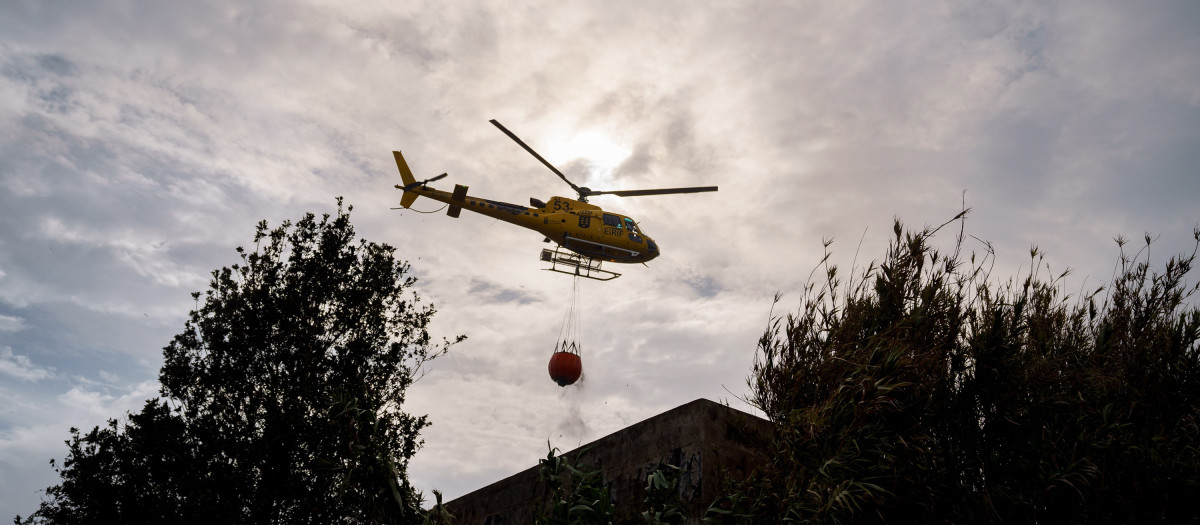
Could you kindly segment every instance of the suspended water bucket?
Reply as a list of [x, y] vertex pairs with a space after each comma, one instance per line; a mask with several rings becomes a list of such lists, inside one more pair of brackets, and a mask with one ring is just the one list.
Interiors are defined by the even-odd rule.
[[550, 377], [561, 387], [565, 387], [574, 383], [580, 378], [582, 371], [581, 359], [578, 354], [566, 351], [557, 351], [551, 355], [548, 367]]

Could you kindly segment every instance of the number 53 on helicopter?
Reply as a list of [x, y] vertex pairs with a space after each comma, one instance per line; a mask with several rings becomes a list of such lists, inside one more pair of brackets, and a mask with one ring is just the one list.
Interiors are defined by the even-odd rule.
[[447, 177], [446, 173], [417, 182], [400, 151], [392, 151], [404, 184], [394, 186], [403, 191], [400, 206], [409, 209], [418, 197], [425, 197], [448, 204], [447, 215], [457, 218], [464, 209], [536, 231], [545, 237], [545, 242], [556, 242], [556, 249], [542, 249], [541, 260], [552, 264], [548, 270], [599, 280], [612, 280], [621, 274], [602, 268], [602, 262], [623, 263], [644, 263], [657, 257], [660, 253], [657, 243], [643, 232], [632, 218], [605, 210], [588, 202], [588, 196], [613, 195], [623, 197], [718, 191], [716, 186], [639, 190], [598, 191], [578, 186], [505, 127], [495, 120], [490, 120], [493, 124], [558, 176], [578, 193], [578, 199], [555, 196], [546, 202], [530, 197], [530, 207], [467, 195], [468, 187], [456, 184], [452, 193], [428, 187], [428, 183]]

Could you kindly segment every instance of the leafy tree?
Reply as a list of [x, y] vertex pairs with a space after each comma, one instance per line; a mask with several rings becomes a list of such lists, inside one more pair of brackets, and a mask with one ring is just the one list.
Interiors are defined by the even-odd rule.
[[[139, 413], [130, 414], [124, 425], [110, 419], [105, 427], [97, 427], [85, 434], [72, 427], [67, 458], [59, 471], [61, 483], [45, 490], [50, 499], [27, 521], [33, 523], [143, 523], [176, 521], [179, 516], [199, 516], [206, 510], [199, 498], [189, 501], [178, 501], [178, 494], [193, 487], [192, 459], [188, 455], [183, 422], [160, 400], [149, 400]], [[14, 523], [22, 523], [18, 516]]]
[[960, 259], [961, 233], [952, 255], [941, 254], [929, 243], [937, 228], [905, 233], [899, 222], [886, 259], [843, 284], [836, 266], [825, 264], [824, 278], [807, 286], [798, 313], [774, 319], [761, 338], [749, 382], [753, 400], [777, 426], [769, 463], [735, 489], [718, 507], [720, 516], [748, 516], [744, 522], [873, 523], [979, 522], [1062, 523], [1197, 522], [1191, 499], [1200, 489], [1200, 313], [1187, 299], [1197, 288], [1184, 282], [1197, 253], [1171, 258], [1161, 273], [1150, 272], [1149, 246], [1131, 258], [1122, 252], [1115, 281], [1076, 298], [1064, 290], [1063, 275], [1050, 276], [1036, 247], [1031, 253], [1031, 271], [1023, 278], [996, 285], [990, 278], [991, 249], [981, 258]]
[[407, 481], [407, 463], [420, 446], [419, 432], [429, 421], [401, 411], [407, 389], [418, 378], [424, 363], [444, 353], [452, 343], [432, 344], [427, 328], [434, 311], [410, 291], [415, 279], [390, 246], [355, 240], [349, 214], [339, 197], [337, 217], [308, 215], [270, 230], [264, 220], [257, 225], [253, 251], [237, 248], [242, 263], [214, 271], [207, 292], [192, 294], [198, 303], [181, 332], [165, 348], [160, 378], [162, 399], [152, 400], [123, 424], [112, 421], [83, 435], [73, 428], [60, 484], [46, 490], [48, 498], [28, 521], [37, 523], [184, 522], [227, 523], [406, 523], [420, 521], [420, 497]]

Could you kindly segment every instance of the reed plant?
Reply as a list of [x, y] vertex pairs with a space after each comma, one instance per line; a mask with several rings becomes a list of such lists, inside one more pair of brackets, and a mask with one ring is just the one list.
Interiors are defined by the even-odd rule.
[[[1028, 273], [1003, 281], [991, 275], [996, 253], [986, 242], [977, 253], [964, 253], [964, 212], [940, 227], [909, 231], [897, 220], [885, 259], [843, 278], [829, 252], [802, 291], [798, 311], [771, 319], [759, 342], [749, 379], [749, 400], [777, 425], [768, 463], [732, 489], [714, 517], [740, 516], [742, 522], [867, 523], [1190, 523], [1198, 520], [1193, 501], [1200, 488], [1200, 312], [1190, 298], [1198, 286], [1186, 283], [1197, 253], [1177, 255], [1156, 271], [1150, 257], [1151, 237], [1132, 255], [1127, 240], [1117, 238], [1120, 253], [1112, 283], [1073, 295], [1066, 286], [1068, 272], [1050, 274], [1041, 249], [1031, 248]], [[959, 230], [951, 251], [936, 250], [933, 238], [951, 224]]]

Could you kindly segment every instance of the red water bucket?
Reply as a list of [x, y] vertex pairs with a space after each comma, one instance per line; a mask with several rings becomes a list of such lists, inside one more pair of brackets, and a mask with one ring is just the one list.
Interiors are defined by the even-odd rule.
[[548, 368], [551, 379], [555, 381], [560, 387], [564, 387], [573, 384], [580, 378], [582, 371], [581, 359], [579, 355], [574, 353], [558, 351], [551, 355]]

